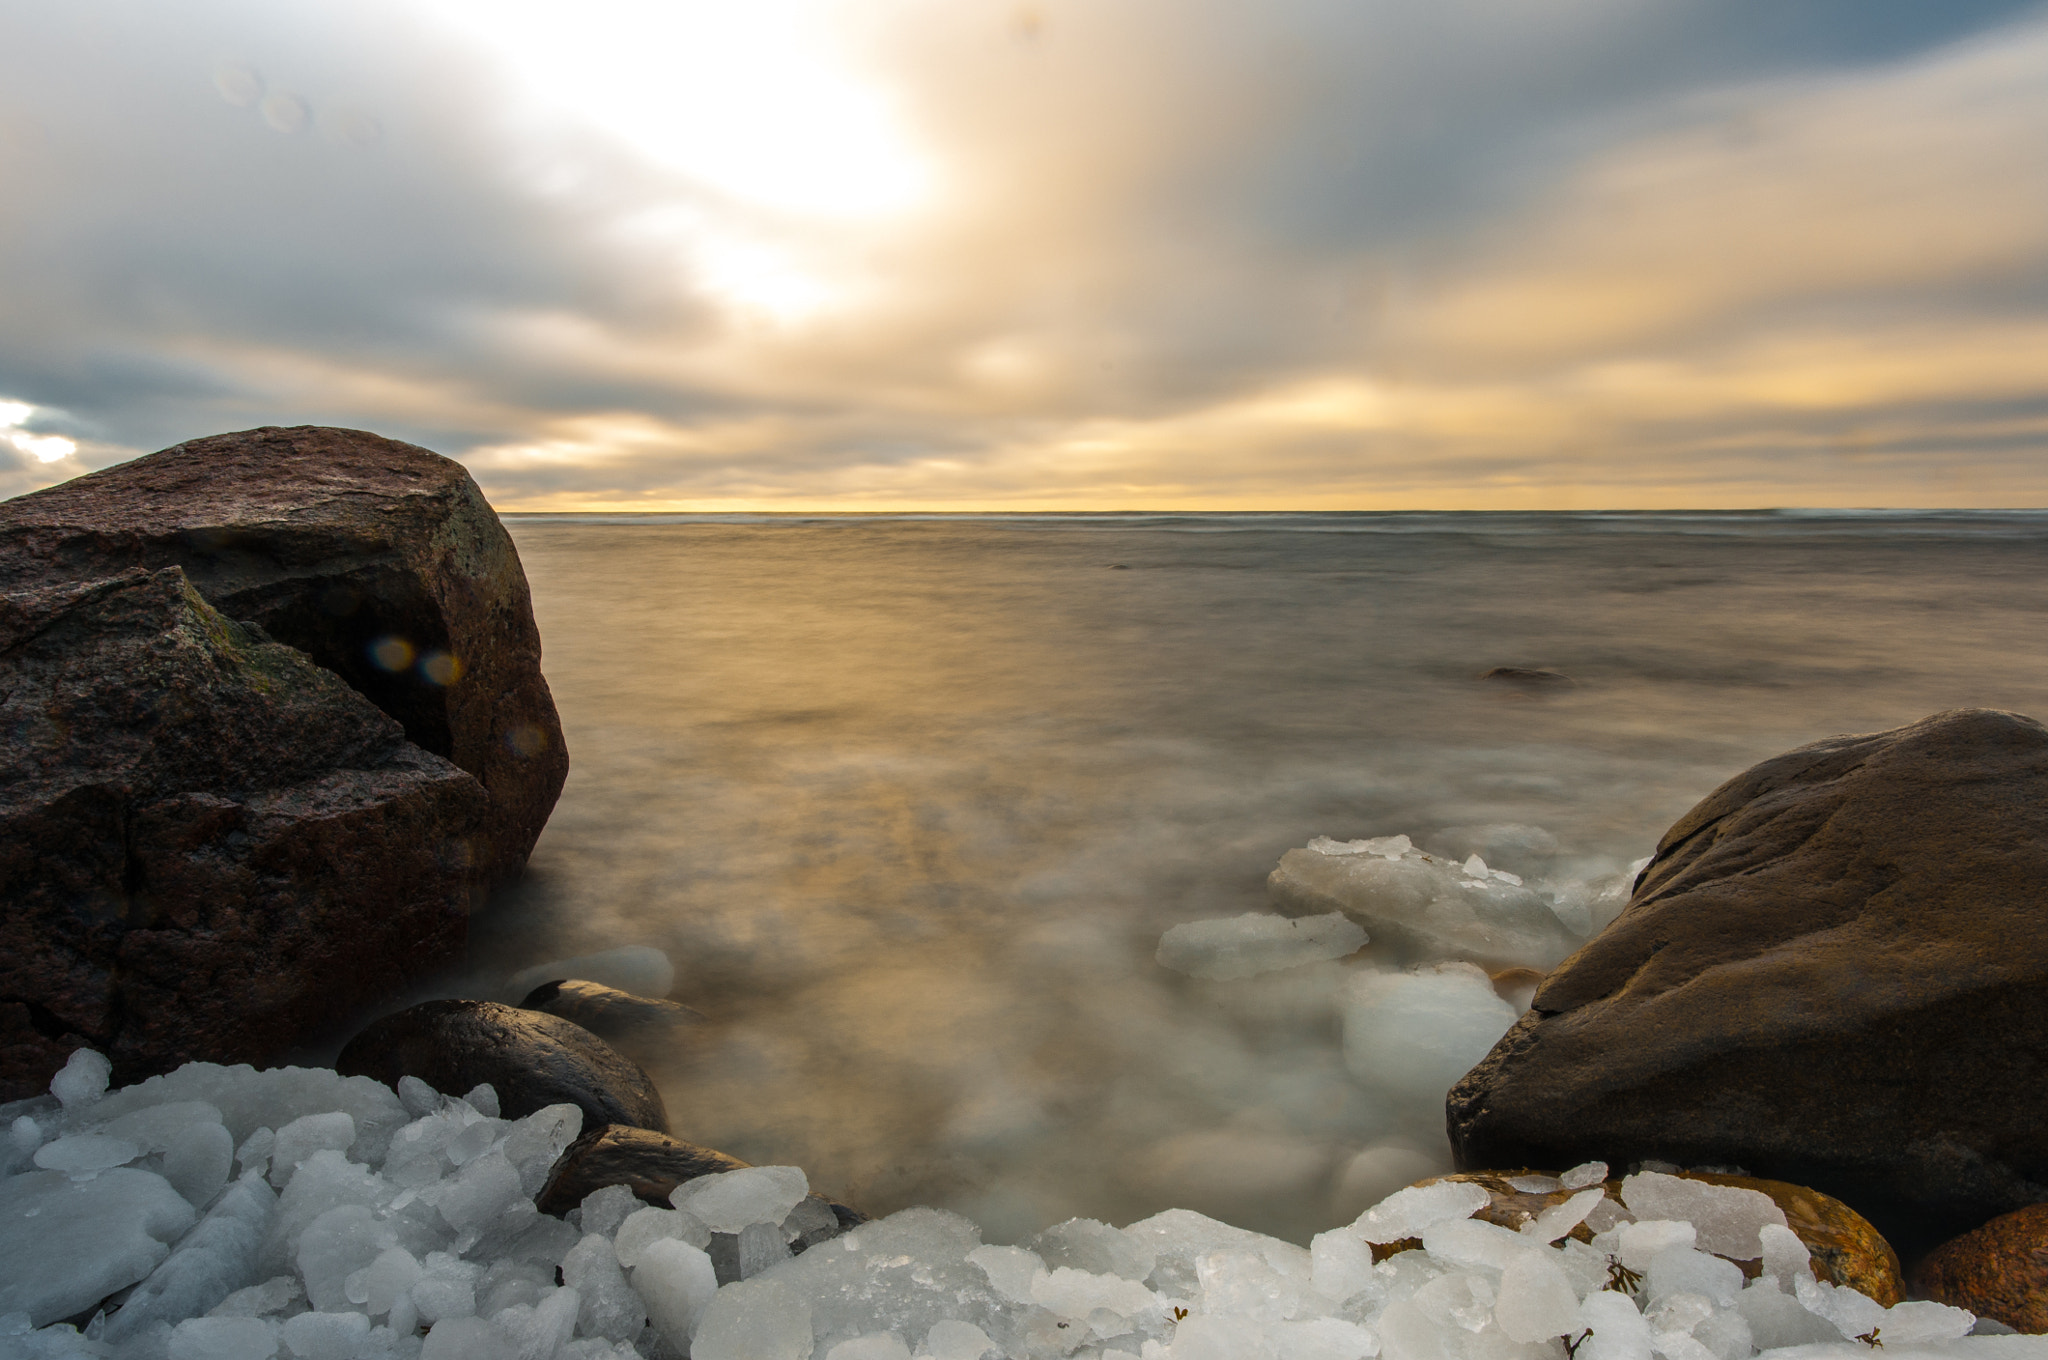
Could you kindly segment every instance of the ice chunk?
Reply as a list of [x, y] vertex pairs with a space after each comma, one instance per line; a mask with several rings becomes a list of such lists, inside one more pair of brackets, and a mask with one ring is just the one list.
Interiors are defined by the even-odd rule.
[[1798, 1300], [1780, 1289], [1776, 1280], [1766, 1275], [1745, 1288], [1736, 1300], [1736, 1310], [1749, 1326], [1754, 1345], [1763, 1350], [1842, 1340], [1842, 1335], [1832, 1323], [1801, 1306]]
[[234, 1142], [225, 1127], [217, 1122], [193, 1122], [169, 1133], [165, 1137], [161, 1174], [195, 1206], [206, 1206], [227, 1183], [234, 1165]]
[[1587, 1297], [1580, 1306], [1579, 1326], [1591, 1333], [1578, 1350], [1576, 1360], [1651, 1360], [1653, 1337], [1648, 1323], [1628, 1296], [1611, 1291], [1599, 1291]]
[[303, 1287], [295, 1277], [284, 1275], [234, 1291], [208, 1311], [208, 1317], [257, 1317], [281, 1313], [304, 1298]]
[[1482, 1274], [1461, 1272], [1444, 1275], [1425, 1284], [1411, 1296], [1411, 1301], [1428, 1317], [1439, 1324], [1474, 1333], [1484, 1330], [1491, 1320], [1497, 1296], [1497, 1290], [1492, 1280]]
[[49, 1089], [63, 1107], [67, 1115], [75, 1115], [102, 1098], [108, 1087], [111, 1074], [111, 1063], [106, 1057], [92, 1050], [81, 1048], [73, 1052], [62, 1069], [52, 1078]]
[[168, 1348], [168, 1360], [271, 1360], [279, 1343], [278, 1328], [276, 1322], [256, 1317], [205, 1317], [182, 1321], [171, 1331]]
[[0, 1314], [25, 1311], [39, 1328], [58, 1321], [143, 1278], [169, 1255], [171, 1243], [193, 1226], [198, 1214], [161, 1176], [131, 1167], [114, 1167], [80, 1184], [59, 1171], [36, 1171], [0, 1180], [0, 1223], [9, 1227], [0, 1244]]
[[1762, 1253], [1758, 1232], [1766, 1226], [1786, 1227], [1785, 1214], [1769, 1196], [1757, 1190], [1714, 1184], [1648, 1171], [1626, 1177], [1621, 1188], [1621, 1199], [1638, 1219], [1688, 1220], [1696, 1226], [1699, 1249], [1735, 1259], [1754, 1259]]
[[1317, 1291], [1336, 1303], [1342, 1303], [1369, 1287], [1375, 1279], [1370, 1245], [1350, 1229], [1337, 1229], [1318, 1234], [1311, 1241], [1312, 1284]]
[[609, 1238], [615, 1236], [625, 1219], [643, 1206], [630, 1187], [625, 1185], [612, 1185], [598, 1189], [585, 1197], [580, 1206], [580, 1222], [584, 1232]]
[[247, 1065], [227, 1066], [196, 1062], [110, 1093], [89, 1112], [93, 1121], [111, 1120], [137, 1110], [176, 1101], [200, 1101], [215, 1107], [238, 1146], [259, 1128], [280, 1129], [303, 1115], [347, 1112], [355, 1122], [355, 1140], [348, 1150], [362, 1164], [381, 1164], [392, 1133], [409, 1121], [407, 1114], [390, 1087], [367, 1077], [344, 1077], [330, 1069], [286, 1067], [258, 1071]]
[[933, 1323], [927, 1334], [923, 1348], [933, 1360], [980, 1360], [989, 1351], [995, 1349], [995, 1344], [981, 1328], [969, 1323], [949, 1319]]
[[1282, 912], [1304, 916], [1339, 910], [1368, 933], [1376, 950], [1404, 962], [1453, 959], [1479, 963], [1493, 969], [1522, 966], [1548, 971], [1580, 943], [1538, 892], [1488, 871], [1483, 877], [1470, 876], [1461, 864], [1420, 853], [1388, 858], [1373, 854], [1333, 855], [1305, 849], [1288, 851], [1268, 879], [1269, 897]]
[[1142, 1283], [1157, 1265], [1156, 1253], [1124, 1231], [1092, 1219], [1073, 1218], [1046, 1229], [1029, 1243], [1048, 1269], [1068, 1267], [1097, 1274], [1110, 1274]]
[[354, 1273], [367, 1267], [388, 1247], [394, 1245], [394, 1230], [365, 1205], [344, 1204], [324, 1212], [311, 1222], [300, 1236], [294, 1259], [313, 1308], [325, 1311], [346, 1308], [349, 1304], [347, 1282]]
[[41, 1146], [34, 1155], [34, 1164], [42, 1169], [63, 1172], [74, 1177], [86, 1177], [113, 1167], [124, 1165], [140, 1156], [143, 1150], [133, 1141], [97, 1134], [81, 1134], [59, 1138]]
[[1406, 834], [1388, 837], [1360, 839], [1340, 842], [1326, 836], [1313, 837], [1306, 846], [1310, 851], [1327, 856], [1373, 855], [1392, 860], [1399, 860], [1412, 849], [1412, 842]]
[[1461, 1077], [1479, 1062], [1519, 1017], [1515, 1009], [1496, 994], [1486, 973], [1472, 965], [1453, 963], [1407, 973], [1364, 973], [1347, 986], [1343, 1003], [1343, 1048], [1346, 1065], [1360, 1081], [1414, 1099], [1439, 1099]]
[[553, 1360], [574, 1331], [580, 1305], [579, 1294], [572, 1288], [547, 1288], [531, 1303], [515, 1304], [495, 1312], [490, 1320], [508, 1337], [511, 1344], [506, 1360]]
[[445, 1252], [429, 1252], [422, 1262], [424, 1276], [411, 1290], [411, 1298], [421, 1320], [434, 1325], [445, 1319], [457, 1319], [474, 1315], [476, 1310], [475, 1287], [484, 1269], [475, 1263], [464, 1261]]
[[110, 1342], [122, 1342], [159, 1323], [174, 1323], [207, 1312], [232, 1292], [248, 1284], [256, 1271], [260, 1248], [275, 1205], [275, 1195], [259, 1177], [250, 1175], [227, 1190], [196, 1227], [178, 1239], [169, 1257], [142, 1282], [109, 1320], [103, 1337]]
[[1811, 1276], [1810, 1252], [1802, 1240], [1788, 1226], [1767, 1225], [1759, 1230], [1759, 1242], [1762, 1256], [1761, 1273], [1776, 1279], [1785, 1293], [1789, 1294], [1793, 1291], [1796, 1279]]
[[203, 1100], [169, 1102], [136, 1110], [96, 1125], [90, 1131], [135, 1142], [146, 1151], [161, 1151], [170, 1145], [177, 1135], [195, 1125], [219, 1125], [222, 1121], [219, 1109]]
[[480, 1083], [462, 1097], [465, 1102], [482, 1114], [491, 1118], [499, 1118], [501, 1113], [499, 1098], [494, 1087], [487, 1083]]
[[966, 1252], [965, 1259], [981, 1269], [994, 1289], [1005, 1298], [1020, 1304], [1027, 1304], [1033, 1301], [1032, 1285], [1034, 1280], [1049, 1274], [1042, 1259], [1027, 1249], [1007, 1246], [983, 1245]]
[[736, 1253], [738, 1278], [743, 1279], [752, 1278], [782, 1261], [789, 1259], [791, 1254], [779, 1223], [757, 1222], [750, 1225], [738, 1234]]
[[1341, 913], [1295, 918], [1263, 913], [1247, 913], [1236, 917], [1194, 921], [1175, 926], [1164, 932], [1156, 952], [1157, 961], [1169, 969], [1195, 977], [1219, 980], [1241, 978], [1322, 960], [1343, 958], [1367, 943], [1367, 933]]
[[409, 1300], [412, 1288], [424, 1277], [424, 1269], [414, 1255], [403, 1246], [394, 1245], [385, 1248], [367, 1265], [347, 1276], [344, 1287], [344, 1296], [349, 1303], [361, 1306], [371, 1318], [384, 1316], [402, 1300]]
[[635, 1267], [645, 1249], [656, 1241], [672, 1239], [685, 1241], [700, 1250], [707, 1250], [710, 1244], [710, 1231], [692, 1215], [673, 1209], [665, 1210], [649, 1206], [633, 1211], [618, 1227], [614, 1244], [618, 1264], [629, 1269]]
[[1106, 1309], [1130, 1320], [1155, 1311], [1159, 1308], [1159, 1300], [1141, 1284], [1115, 1275], [1096, 1274], [1061, 1266], [1046, 1274], [1034, 1276], [1029, 1285], [1030, 1299], [1058, 1315], [1069, 1319], [1087, 1319], [1096, 1309]]
[[500, 1148], [469, 1161], [455, 1176], [437, 1184], [432, 1200], [444, 1219], [461, 1234], [476, 1234], [520, 1200], [525, 1199], [520, 1175]]
[[1617, 1228], [1617, 1255], [1624, 1266], [1635, 1271], [1646, 1271], [1657, 1254], [1671, 1247], [1693, 1247], [1697, 1237], [1696, 1228], [1688, 1221], [1640, 1220]]
[[347, 1112], [335, 1111], [302, 1116], [277, 1129], [269, 1178], [273, 1185], [283, 1188], [300, 1165], [316, 1151], [329, 1150], [345, 1153], [356, 1139], [354, 1119]]
[[1608, 1167], [1605, 1162], [1593, 1161], [1581, 1164], [1563, 1173], [1559, 1179], [1562, 1188], [1576, 1190], [1603, 1183], [1608, 1177]]
[[1435, 1223], [1422, 1233], [1423, 1246], [1433, 1257], [1456, 1266], [1503, 1270], [1511, 1263], [1537, 1249], [1529, 1238], [1513, 1230], [1480, 1219], [1462, 1218]]
[[1380, 1339], [1369, 1329], [1342, 1318], [1325, 1317], [1277, 1324], [1271, 1330], [1279, 1360], [1365, 1360], [1380, 1353]]
[[1536, 1342], [1575, 1331], [1581, 1303], [1572, 1283], [1551, 1252], [1539, 1250], [1522, 1252], [1510, 1261], [1502, 1273], [1494, 1316], [1504, 1334], [1519, 1342]]
[[651, 946], [627, 946], [549, 961], [518, 971], [506, 982], [506, 995], [518, 1001], [545, 982], [572, 979], [588, 981], [643, 997], [666, 998], [675, 986], [675, 970], [667, 954]]
[[716, 1232], [736, 1233], [753, 1223], [779, 1224], [809, 1192], [807, 1177], [800, 1168], [784, 1166], [760, 1166], [696, 1177], [677, 1186], [669, 1201]]
[[1367, 1242], [1385, 1244], [1420, 1236], [1433, 1225], [1453, 1220], [1466, 1219], [1490, 1202], [1491, 1196], [1482, 1186], [1467, 1182], [1440, 1181], [1434, 1184], [1404, 1188], [1363, 1213], [1350, 1228]]
[[1311, 1277], [1280, 1271], [1259, 1252], [1237, 1249], [1208, 1253], [1197, 1261], [1197, 1275], [1203, 1311], [1245, 1317], [1269, 1324], [1322, 1312], [1322, 1301], [1315, 1292]]
[[[633, 1268], [631, 1283], [653, 1326], [677, 1348], [703, 1360], [707, 1352], [692, 1348], [692, 1336], [698, 1331], [715, 1296], [722, 1295], [710, 1257], [704, 1251], [675, 1238], [663, 1238], [649, 1244]], [[803, 1325], [803, 1357], [809, 1357], [811, 1340], [807, 1307]], [[763, 1280], [730, 1285], [731, 1290], [774, 1288]], [[754, 1353], [735, 1348], [734, 1356], [749, 1356]], [[780, 1299], [783, 1293], [772, 1293], [758, 1297]]]
[[576, 1105], [564, 1103], [545, 1107], [513, 1123], [504, 1136], [504, 1155], [519, 1173], [523, 1194], [530, 1199], [540, 1192], [557, 1160], [581, 1130], [583, 1113]]
[[1722, 1306], [1732, 1306], [1744, 1283], [1740, 1268], [1723, 1258], [1700, 1251], [1681, 1247], [1672, 1247], [1658, 1252], [1650, 1260], [1643, 1289], [1643, 1297], [1653, 1302], [1681, 1293], [1690, 1293], [1710, 1298]]
[[1553, 1243], [1568, 1234], [1588, 1217], [1605, 1196], [1604, 1186], [1579, 1191], [1561, 1204], [1553, 1205], [1540, 1212], [1535, 1219], [1522, 1225], [1520, 1232], [1546, 1243]]
[[836, 1344], [827, 1351], [825, 1360], [910, 1360], [911, 1353], [902, 1338], [893, 1332], [876, 1332]]
[[1888, 1308], [1877, 1328], [1880, 1340], [1888, 1347], [1948, 1341], [1968, 1335], [1976, 1322], [1975, 1315], [1965, 1310], [1931, 1301], [1906, 1301]]
[[371, 1330], [370, 1318], [355, 1312], [305, 1312], [286, 1320], [279, 1331], [285, 1349], [298, 1360], [351, 1360], [358, 1355]]
[[504, 1360], [517, 1354], [515, 1342], [488, 1320], [471, 1316], [445, 1318], [434, 1324], [419, 1352], [419, 1360]]
[[810, 1360], [814, 1345], [810, 1305], [801, 1293], [781, 1281], [766, 1279], [740, 1282], [719, 1290], [707, 1307], [690, 1350], [691, 1360]]
[[612, 1243], [604, 1236], [594, 1233], [587, 1235], [563, 1257], [561, 1268], [564, 1283], [577, 1291], [580, 1299], [578, 1328], [584, 1335], [601, 1336], [613, 1341], [625, 1341], [636, 1337], [646, 1323], [646, 1312], [618, 1262]]

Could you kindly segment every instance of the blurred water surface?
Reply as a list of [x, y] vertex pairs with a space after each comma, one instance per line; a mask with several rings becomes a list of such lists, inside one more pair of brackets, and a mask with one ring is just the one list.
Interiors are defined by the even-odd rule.
[[[488, 989], [527, 964], [621, 944], [654, 944], [677, 963], [676, 995], [713, 1021], [648, 1056], [681, 1135], [753, 1161], [804, 1165], [816, 1185], [877, 1213], [926, 1202], [966, 1212], [1002, 1241], [1076, 1214], [1122, 1223], [1176, 1203], [1299, 1240], [1357, 1212], [1379, 1178], [1447, 1162], [1439, 1110], [1385, 1102], [1346, 1075], [1336, 998], [1347, 964], [1318, 965], [1231, 983], [1196, 982], [1153, 962], [1160, 932], [1179, 922], [1265, 908], [1264, 880], [1283, 852], [1321, 834], [1343, 839], [1509, 821], [1547, 827], [1574, 873], [1611, 872], [1649, 851], [1663, 828], [1723, 779], [1758, 759], [1826, 734], [1891, 727], [1943, 708], [1981, 704], [2048, 716], [2048, 514], [1992, 512], [909, 517], [525, 516], [508, 520], [527, 571], [572, 759], [570, 779], [521, 888], [478, 925], [472, 986]], [[1556, 669], [1577, 683], [1533, 689], [1479, 678], [1494, 666]]]

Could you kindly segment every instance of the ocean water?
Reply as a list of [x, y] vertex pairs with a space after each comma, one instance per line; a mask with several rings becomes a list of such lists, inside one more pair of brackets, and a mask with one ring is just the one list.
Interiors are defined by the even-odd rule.
[[[1989, 512], [905, 517], [527, 516], [508, 519], [528, 574], [573, 768], [523, 885], [476, 923], [469, 991], [500, 996], [511, 972], [553, 958], [635, 943], [664, 949], [678, 969], [674, 995], [711, 1018], [641, 1057], [662, 1087], [677, 1134], [755, 1162], [801, 1164], [814, 1185], [878, 1214], [921, 1202], [965, 1212], [1001, 1242], [1077, 1214], [1122, 1223], [1177, 1204], [1303, 1242], [1419, 1172], [1449, 1165], [1439, 1100], [1397, 1098], [1346, 1067], [1343, 995], [1365, 956], [1219, 983], [1172, 973], [1154, 960], [1161, 933], [1179, 923], [1267, 909], [1265, 881], [1283, 853], [1312, 839], [1404, 835], [1441, 848], [1448, 828], [1524, 823], [1556, 837], [1550, 880], [1596, 883], [1649, 852], [1663, 829], [1715, 785], [1758, 759], [1827, 734], [1895, 727], [1946, 707], [1984, 705], [2048, 715], [2048, 514]], [[1495, 666], [1556, 669], [1575, 683], [1530, 687], [1480, 677]]]

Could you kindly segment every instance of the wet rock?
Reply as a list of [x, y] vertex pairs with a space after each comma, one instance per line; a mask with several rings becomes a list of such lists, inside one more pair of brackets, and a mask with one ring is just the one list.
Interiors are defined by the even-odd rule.
[[1496, 666], [1484, 672], [1480, 678], [1484, 681], [1530, 691], [1573, 689], [1578, 683], [1565, 673], [1549, 668], [1531, 668], [1507, 666]]
[[1447, 1108], [1453, 1147], [1462, 1166], [1663, 1161], [1742, 1166], [1852, 1202], [1907, 1255], [2003, 1212], [2048, 1198], [2048, 1057], [2025, 1037], [2048, 1029], [2048, 729], [2017, 714], [1962, 709], [1885, 733], [1831, 738], [1762, 763], [1719, 788], [1667, 832], [1620, 919], [1548, 975], [1527, 1014], [1451, 1092]]
[[[1888, 1307], [1904, 1299], [1898, 1256], [1874, 1227], [1846, 1204], [1806, 1187], [1758, 1178], [1681, 1170], [1678, 1178], [1757, 1191], [1769, 1197], [1785, 1215], [1787, 1225], [1811, 1253], [1810, 1267], [1817, 1280], [1856, 1289]], [[1562, 1187], [1554, 1173], [1526, 1170], [1467, 1172], [1425, 1179], [1420, 1186], [1445, 1181], [1477, 1184], [1488, 1191], [1491, 1201], [1472, 1216], [1517, 1231], [1547, 1210], [1566, 1203], [1579, 1191]], [[1621, 1177], [1600, 1183], [1608, 1198], [1566, 1236], [1589, 1243], [1596, 1233], [1630, 1217], [1623, 1205]], [[1421, 1243], [1411, 1239], [1374, 1248], [1376, 1260]], [[1761, 1265], [1760, 1258], [1736, 1261], [1748, 1278], [1757, 1278]]]
[[2048, 1333], [2048, 1203], [2040, 1203], [2006, 1214], [1933, 1250], [1914, 1268], [1913, 1281], [1915, 1295], [1969, 1310], [2027, 1335]]
[[316, 427], [268, 427], [189, 442], [0, 504], [0, 590], [113, 575], [129, 568], [181, 566], [201, 595], [227, 618], [256, 622], [273, 638], [308, 653], [401, 723], [410, 741], [477, 777], [489, 795], [489, 816], [472, 836], [471, 852], [497, 882], [517, 874], [554, 805], [567, 769], [558, 719], [540, 668], [540, 649], [526, 582], [511, 540], [462, 466], [429, 451], [363, 432]]
[[706, 1022], [701, 1011], [667, 1000], [645, 998], [597, 983], [566, 978], [538, 986], [519, 1003], [520, 1008], [544, 1012], [577, 1024], [611, 1043], [631, 1047], [658, 1042], [680, 1029]]
[[457, 958], [481, 878], [462, 850], [485, 816], [485, 794], [473, 777], [406, 741], [402, 728], [325, 668], [212, 610], [177, 567], [0, 594], [0, 1101], [39, 1093], [73, 1050], [89, 1044], [112, 1058], [116, 1082], [127, 1084], [192, 1059], [268, 1064], [338, 1015], [393, 998], [411, 979]]
[[[749, 1163], [648, 1129], [616, 1125], [587, 1131], [565, 1150], [535, 1203], [541, 1211], [559, 1216], [580, 1205], [589, 1194], [611, 1185], [627, 1185], [640, 1200], [665, 1209], [676, 1186], [700, 1176], [745, 1168]], [[864, 1213], [811, 1193], [788, 1220], [801, 1231], [791, 1247], [798, 1252], [868, 1219]]]
[[377, 1020], [348, 1042], [334, 1065], [344, 1075], [366, 1075], [395, 1088], [401, 1076], [417, 1077], [438, 1091], [463, 1092], [488, 1082], [495, 1090], [503, 1118], [518, 1119], [553, 1104], [572, 1103], [583, 1111], [586, 1128], [615, 1123], [665, 1131], [669, 1121], [658, 1091], [643, 1071], [592, 1033], [554, 1016], [490, 1002], [467, 1000], [439, 1000], [422, 1003]]

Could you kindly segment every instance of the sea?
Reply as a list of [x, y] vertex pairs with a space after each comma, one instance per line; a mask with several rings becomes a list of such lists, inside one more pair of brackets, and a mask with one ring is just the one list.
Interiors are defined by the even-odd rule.
[[815, 1187], [877, 1215], [921, 1203], [963, 1212], [1002, 1242], [1076, 1215], [1121, 1224], [1176, 1205], [1302, 1242], [1415, 1176], [1450, 1166], [1439, 1092], [1418, 1100], [1376, 1088], [1347, 1057], [1347, 990], [1366, 954], [1226, 981], [1182, 975], [1157, 961], [1161, 934], [1179, 924], [1271, 911], [1266, 882], [1282, 855], [1313, 840], [1401, 836], [1455, 855], [1487, 828], [1539, 829], [1532, 886], [1620, 884], [1671, 823], [1721, 782], [1762, 758], [1831, 734], [1891, 728], [1947, 708], [1986, 705], [2048, 718], [2048, 512], [1774, 512], [1517, 514], [507, 515], [527, 573], [572, 768], [524, 881], [476, 921], [468, 989], [502, 998], [513, 973], [551, 960], [631, 945], [663, 950], [676, 970], [672, 996], [708, 1017], [640, 1055], [662, 1089], [677, 1135], [756, 1163], [801, 1165]]

